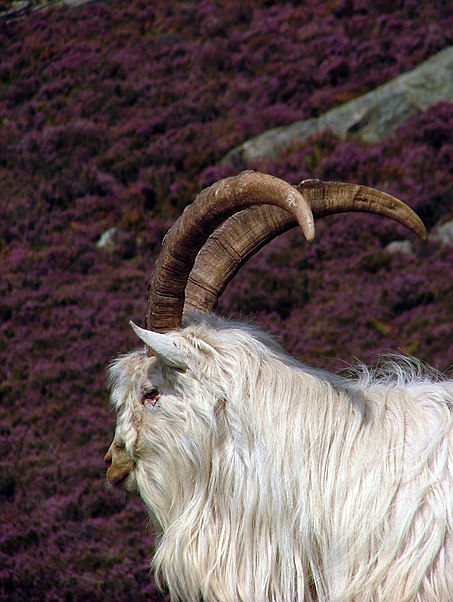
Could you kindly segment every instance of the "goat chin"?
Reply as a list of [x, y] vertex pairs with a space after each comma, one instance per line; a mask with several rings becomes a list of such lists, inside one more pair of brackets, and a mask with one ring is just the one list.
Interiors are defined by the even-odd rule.
[[403, 601], [436, 602], [453, 600], [453, 458], [452, 433], [453, 383], [409, 358], [393, 358], [376, 372], [361, 367], [353, 378], [343, 378], [301, 364], [284, 353], [272, 338], [252, 326], [209, 316], [193, 316], [181, 330], [167, 335], [176, 348], [184, 370], [166, 361], [165, 352], [157, 348], [151, 357], [142, 349], [121, 357], [110, 366], [112, 402], [117, 414], [115, 441], [134, 464], [134, 482], [159, 532], [153, 565], [159, 578], [165, 580], [173, 600], [239, 601]]

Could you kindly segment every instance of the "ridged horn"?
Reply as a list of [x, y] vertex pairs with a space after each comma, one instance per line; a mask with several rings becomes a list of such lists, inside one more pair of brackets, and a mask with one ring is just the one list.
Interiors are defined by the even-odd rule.
[[271, 175], [250, 171], [245, 171], [236, 176], [224, 179], [203, 190], [197, 197], [192, 204], [187, 207], [166, 236], [152, 276], [149, 285], [148, 311], [146, 317], [146, 327], [157, 332], [166, 332], [180, 327], [184, 305], [184, 294], [188, 277], [197, 255], [211, 234], [226, 220], [239, 211], [249, 207], [262, 204], [275, 206], [288, 213], [293, 221], [299, 224], [307, 240], [311, 241], [314, 237], [314, 218], [306, 200], [296, 188], [284, 181]]
[[[253, 255], [275, 237], [294, 227], [296, 223], [288, 213], [276, 207], [265, 205], [244, 210], [229, 219], [210, 236], [198, 255], [188, 280], [185, 295], [184, 314], [193, 311], [212, 311], [216, 306], [220, 296], [227, 285], [241, 267]], [[406, 226], [424, 241], [427, 237], [427, 232], [421, 220], [406, 204], [387, 193], [368, 187], [354, 184], [334, 182], [327, 182], [311, 179], [302, 182], [296, 187], [308, 202], [316, 219], [336, 213], [361, 211], [375, 213], [389, 217]]]
[[301, 192], [313, 211], [315, 217], [323, 217], [330, 214], [355, 211], [379, 214], [390, 218], [402, 224], [412, 231], [423, 240], [426, 241], [428, 236], [425, 226], [416, 213], [405, 203], [388, 193], [366, 186], [349, 183], [323, 181], [315, 179], [308, 179], [301, 182], [295, 189]]

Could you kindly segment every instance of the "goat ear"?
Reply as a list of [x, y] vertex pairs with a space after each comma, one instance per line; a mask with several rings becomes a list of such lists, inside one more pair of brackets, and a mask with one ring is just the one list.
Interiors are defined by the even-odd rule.
[[187, 362], [184, 358], [184, 355], [181, 343], [174, 338], [171, 334], [162, 334], [147, 330], [140, 327], [130, 321], [129, 323], [136, 334], [163, 362], [172, 367], [184, 370], [188, 367]]

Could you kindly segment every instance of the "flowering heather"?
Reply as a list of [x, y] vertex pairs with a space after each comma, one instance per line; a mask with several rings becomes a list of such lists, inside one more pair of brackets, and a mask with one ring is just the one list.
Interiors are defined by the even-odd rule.
[[[264, 129], [315, 116], [406, 71], [453, 42], [453, 10], [449, 3], [430, 1], [309, 0], [303, 3], [224, 2], [117, 1], [109, 3], [92, 3], [74, 11], [59, 6], [0, 24], [0, 495], [0, 598], [13, 601], [162, 600], [148, 571], [153, 535], [144, 531], [145, 515], [139, 500], [114, 497], [104, 489], [102, 459], [114, 428], [105, 388], [105, 368], [110, 358], [138, 344], [128, 327], [129, 318], [140, 323], [145, 312], [146, 284], [163, 236], [175, 217], [202, 187], [232, 172], [217, 163], [228, 150]], [[318, 222], [316, 242], [308, 247], [296, 230], [279, 238], [258, 254], [226, 289], [219, 312], [252, 317], [279, 336], [287, 350], [309, 363], [340, 370], [357, 359], [373, 363], [377, 353], [400, 350], [413, 353], [444, 371], [453, 363], [453, 245], [423, 244], [391, 221], [367, 215], [340, 216]], [[390, 139], [371, 147], [323, 133], [271, 162], [251, 166], [295, 182], [307, 177], [356, 181], [389, 191], [417, 210], [429, 228], [453, 218], [452, 187], [453, 103], [443, 102], [411, 120]], [[122, 233], [112, 253], [96, 246], [101, 234], [114, 226]], [[391, 254], [384, 249], [388, 242], [405, 238], [413, 242], [413, 255]]]

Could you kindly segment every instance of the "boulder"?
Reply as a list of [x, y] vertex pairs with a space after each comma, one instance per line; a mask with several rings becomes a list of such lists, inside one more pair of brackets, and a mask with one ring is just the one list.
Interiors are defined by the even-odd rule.
[[441, 225], [436, 227], [430, 236], [430, 239], [443, 245], [449, 245], [453, 243], [453, 220], [450, 220]]
[[243, 165], [251, 162], [275, 157], [296, 143], [301, 143], [310, 136], [329, 130], [341, 138], [352, 136], [371, 144], [376, 143], [395, 132], [397, 128], [416, 114], [424, 111], [434, 104], [443, 100], [453, 100], [453, 45], [441, 51], [416, 68], [403, 74], [370, 92], [330, 110], [319, 117], [296, 122], [290, 125], [269, 130], [247, 141], [231, 150], [221, 161], [222, 165]]
[[111, 227], [104, 232], [100, 237], [97, 243], [97, 247], [107, 253], [117, 255], [124, 259], [128, 259], [135, 256], [137, 244], [133, 235], [116, 227]]
[[393, 241], [386, 246], [384, 250], [391, 254], [400, 254], [413, 255], [413, 250], [412, 243], [407, 240], [401, 240], [397, 241]]

